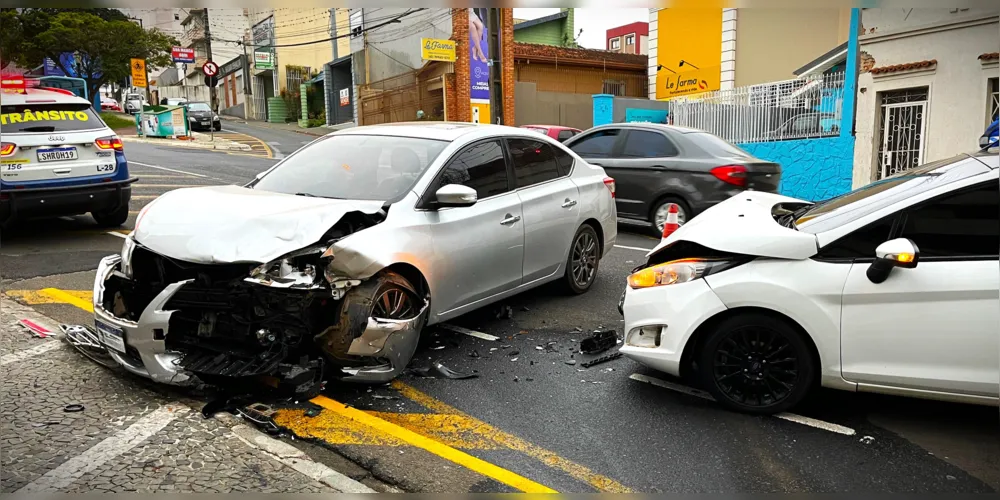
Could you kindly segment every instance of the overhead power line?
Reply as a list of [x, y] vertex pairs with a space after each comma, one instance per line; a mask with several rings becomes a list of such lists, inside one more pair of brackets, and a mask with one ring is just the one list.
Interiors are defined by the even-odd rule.
[[[375, 30], [384, 26], [395, 23], [405, 17], [420, 11], [427, 10], [426, 8], [419, 8], [414, 10], [409, 10], [386, 21], [363, 29], [356, 33], [347, 33], [320, 40], [290, 44], [262, 45], [262, 47], [270, 47], [274, 48], [293, 47], [309, 45], [320, 43], [324, 43], [339, 39], [353, 36]], [[213, 38], [212, 41], [219, 41], [231, 43], [243, 43], [242, 41], [226, 40], [218, 40]], [[257, 47], [257, 45], [251, 44], [244, 44], [250, 46]]]

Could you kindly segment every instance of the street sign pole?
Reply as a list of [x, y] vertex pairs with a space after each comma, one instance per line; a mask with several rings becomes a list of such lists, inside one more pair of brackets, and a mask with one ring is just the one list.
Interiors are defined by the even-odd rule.
[[[205, 82], [210, 90], [210, 105], [213, 115], [217, 113], [213, 104], [215, 95], [214, 89], [218, 82], [217, 76], [219, 72], [219, 68], [217, 64], [208, 59], [202, 67], [202, 71], [205, 76]], [[213, 143], [214, 141], [214, 120], [211, 120], [210, 131]]]

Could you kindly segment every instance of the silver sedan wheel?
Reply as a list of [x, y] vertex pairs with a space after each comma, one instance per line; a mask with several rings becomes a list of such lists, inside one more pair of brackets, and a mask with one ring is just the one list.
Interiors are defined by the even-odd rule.
[[590, 285], [594, 278], [598, 259], [598, 245], [596, 239], [588, 232], [582, 232], [578, 237], [574, 246], [571, 263], [571, 271], [574, 282], [579, 287], [585, 289]]
[[[654, 215], [654, 220], [657, 230], [662, 233], [667, 219], [669, 208], [672, 203], [662, 203], [657, 209]], [[686, 221], [686, 213], [683, 207], [678, 204], [677, 220], [679, 225], [683, 225]]]

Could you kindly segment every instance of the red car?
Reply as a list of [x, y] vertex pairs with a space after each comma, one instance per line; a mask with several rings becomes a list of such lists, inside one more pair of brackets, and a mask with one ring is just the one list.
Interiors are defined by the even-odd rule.
[[541, 133], [561, 142], [562, 142], [582, 132], [581, 130], [569, 127], [541, 125], [526, 125], [521, 127]]
[[105, 96], [101, 96], [101, 111], [111, 111], [122, 112], [120, 105], [114, 100]]

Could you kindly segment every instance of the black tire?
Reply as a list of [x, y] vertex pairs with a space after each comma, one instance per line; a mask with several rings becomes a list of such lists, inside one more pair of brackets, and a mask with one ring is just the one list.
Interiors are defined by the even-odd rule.
[[663, 229], [658, 225], [657, 218], [657, 214], [661, 209], [661, 207], [665, 207], [672, 203], [678, 205], [679, 209], [679, 221], [682, 225], [691, 218], [691, 210], [688, 204], [681, 199], [676, 197], [667, 197], [657, 201], [650, 212], [648, 220], [649, 220], [651, 233], [657, 237], [662, 237]]
[[221, 123], [220, 121], [220, 123], [213, 125], [214, 130], [216, 131], [220, 131], [222, 130]]
[[812, 387], [816, 369], [811, 352], [801, 334], [786, 322], [771, 316], [755, 313], [749, 313], [725, 319], [710, 333], [698, 355], [698, 369], [703, 387], [720, 403], [731, 410], [753, 414], [772, 414], [784, 411], [798, 404]]
[[596, 279], [601, 258], [601, 243], [596, 232], [592, 226], [585, 224], [580, 227], [573, 238], [567, 259], [563, 282], [564, 287], [569, 293], [577, 295], [587, 292], [591, 287]]
[[126, 200], [120, 207], [115, 210], [107, 212], [92, 212], [93, 217], [99, 226], [106, 227], [118, 227], [122, 225], [127, 221], [129, 214], [129, 205]]

